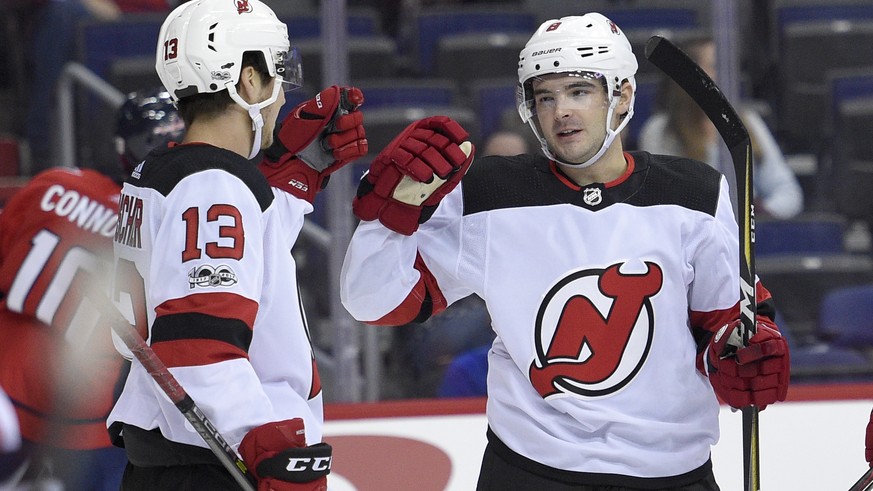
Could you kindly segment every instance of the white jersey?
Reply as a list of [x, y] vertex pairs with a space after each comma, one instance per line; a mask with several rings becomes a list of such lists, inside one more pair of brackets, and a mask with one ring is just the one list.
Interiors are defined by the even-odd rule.
[[[154, 151], [123, 186], [115, 245], [116, 267], [116, 300], [164, 363], [229, 444], [236, 448], [249, 430], [265, 423], [303, 417], [308, 445], [321, 442], [323, 417], [321, 388], [299, 296], [292, 248], [312, 205], [281, 191], [271, 189], [254, 164], [231, 152], [201, 143]], [[148, 430], [157, 428], [168, 440], [203, 447], [207, 446], [139, 363], [134, 362], [124, 389], [107, 423], [121, 422]]]
[[698, 338], [738, 317], [739, 279], [738, 233], [725, 178], [702, 162], [627, 152], [628, 171], [614, 182], [578, 187], [542, 156], [484, 157], [475, 162], [459, 186], [442, 201], [432, 218], [410, 237], [392, 232], [376, 221], [361, 223], [353, 236], [343, 267], [341, 295], [344, 305], [355, 318], [374, 323], [425, 318], [457, 300], [474, 293], [486, 302], [496, 337], [489, 355], [487, 415], [490, 429], [512, 451], [545, 466], [565, 471], [651, 478], [682, 475], [708, 465], [711, 447], [718, 440], [718, 403], [704, 372], [697, 369]]

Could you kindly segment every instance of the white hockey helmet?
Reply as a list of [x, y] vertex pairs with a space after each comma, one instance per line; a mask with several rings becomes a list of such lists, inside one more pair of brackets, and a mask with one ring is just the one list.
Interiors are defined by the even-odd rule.
[[[270, 7], [259, 0], [190, 0], [175, 8], [164, 21], [159, 34], [156, 56], [156, 72], [175, 102], [190, 95], [212, 93], [227, 90], [234, 101], [248, 111], [253, 121], [253, 130], [256, 134], [252, 157], [259, 151], [261, 129], [263, 125], [260, 110], [276, 101], [282, 88], [288, 90], [302, 86], [302, 71], [297, 51], [291, 49], [286, 25], [280, 21]], [[257, 52], [263, 55], [269, 75], [276, 80], [272, 96], [267, 100], [250, 105], [238, 95], [235, 88], [241, 74], [243, 54], [247, 52]]]
[[[518, 68], [519, 85], [517, 91], [517, 107], [522, 120], [530, 125], [541, 144], [544, 155], [561, 164], [576, 167], [587, 167], [599, 159], [632, 117], [636, 89], [635, 76], [638, 66], [629, 41], [620, 29], [611, 20], [598, 13], [588, 13], [581, 16], [572, 16], [549, 20], [541, 24], [520, 54]], [[579, 72], [596, 75], [604, 80], [609, 106], [605, 122], [607, 135], [598, 153], [583, 164], [562, 162], [553, 155], [539, 127], [533, 94], [532, 83], [535, 78], [549, 74]], [[626, 80], [631, 84], [634, 90], [627, 113], [615, 130], [609, 128], [615, 108], [619, 101], [622, 83]]]

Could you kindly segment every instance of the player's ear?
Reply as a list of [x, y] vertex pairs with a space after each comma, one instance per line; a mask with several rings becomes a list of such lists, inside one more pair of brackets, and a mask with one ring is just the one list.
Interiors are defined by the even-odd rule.
[[260, 75], [253, 66], [244, 66], [241, 70], [239, 81], [237, 85], [237, 91], [244, 100], [249, 103], [253, 103], [258, 102], [258, 98], [261, 88], [262, 82], [260, 78]]
[[616, 113], [620, 115], [626, 114], [629, 109], [634, 90], [632, 85], [629, 81], [625, 80], [622, 85], [621, 90], [619, 101], [616, 109]]

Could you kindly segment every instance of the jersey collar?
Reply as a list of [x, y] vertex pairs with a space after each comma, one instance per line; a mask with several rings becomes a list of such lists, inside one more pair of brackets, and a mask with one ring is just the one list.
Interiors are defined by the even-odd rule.
[[[635, 170], [635, 161], [632, 155], [625, 151], [623, 154], [627, 163], [628, 164], [624, 173], [617, 178], [609, 182], [603, 184], [603, 188], [611, 188], [619, 185], [626, 181]], [[579, 191], [584, 187], [589, 187], [592, 185], [580, 186], [568, 177], [560, 168], [554, 160], [549, 160], [549, 169], [555, 177], [565, 185], [575, 191]]]

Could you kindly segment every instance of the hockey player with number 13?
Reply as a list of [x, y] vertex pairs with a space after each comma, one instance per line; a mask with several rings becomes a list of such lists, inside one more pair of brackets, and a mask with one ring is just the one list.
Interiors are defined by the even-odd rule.
[[[541, 142], [544, 155], [488, 157], [459, 165], [450, 152], [439, 152], [441, 141], [405, 135], [378, 154], [360, 185], [352, 208], [362, 221], [352, 238], [343, 267], [341, 295], [345, 307], [359, 320], [378, 325], [397, 325], [426, 319], [472, 293], [485, 300], [496, 336], [488, 356], [487, 444], [477, 489], [608, 490], [661, 489], [716, 490], [709, 452], [718, 439], [719, 398], [733, 407], [764, 406], [785, 399], [789, 375], [788, 349], [774, 322], [770, 293], [758, 282], [758, 332], [744, 348], [735, 331], [739, 323], [739, 264], [738, 231], [725, 178], [704, 163], [683, 158], [624, 151], [618, 135], [632, 117], [637, 63], [627, 39], [617, 25], [598, 13], [543, 22], [519, 55], [519, 112]], [[446, 161], [467, 175], [444, 177]], [[431, 167], [440, 179], [429, 180], [420, 165]]]
[[[121, 195], [119, 225], [115, 238], [115, 301], [231, 448], [238, 451], [261, 491], [325, 491], [331, 460], [331, 447], [322, 441], [322, 390], [299, 293], [292, 249], [316, 197], [332, 172], [368, 151], [359, 107], [364, 97], [357, 88], [332, 86], [297, 106], [277, 125], [278, 112], [285, 101], [284, 90], [302, 85], [300, 63], [290, 45], [287, 27], [263, 1], [191, 0], [174, 9], [163, 23], [158, 41], [156, 67], [160, 79], [177, 104], [188, 131], [182, 144], [150, 153], [124, 184]], [[123, 442], [129, 460], [122, 483], [125, 490], [172, 490], [239, 489], [239, 484], [138, 361], [133, 362], [123, 392], [108, 418], [111, 433]], [[265, 157], [259, 164], [252, 161], [263, 149]]]

